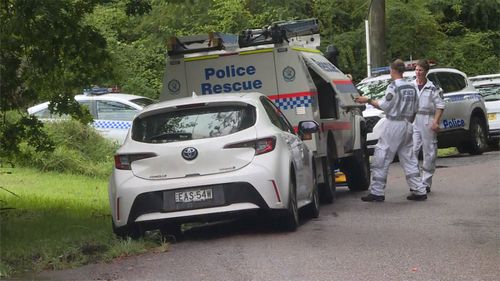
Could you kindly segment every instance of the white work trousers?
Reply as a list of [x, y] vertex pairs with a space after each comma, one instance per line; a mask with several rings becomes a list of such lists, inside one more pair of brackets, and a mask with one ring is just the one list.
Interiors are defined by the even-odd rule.
[[412, 192], [416, 195], [422, 195], [426, 194], [426, 189], [421, 180], [418, 165], [418, 161], [413, 149], [412, 137], [413, 131], [412, 124], [406, 121], [385, 120], [383, 124], [384, 128], [375, 148], [371, 169], [372, 177], [370, 188], [370, 192], [374, 195], [383, 196], [390, 164], [392, 163], [396, 154], [398, 154], [399, 160], [405, 173], [407, 182]]
[[413, 125], [413, 147], [415, 155], [419, 155], [418, 154], [421, 148], [423, 153], [422, 174], [422, 181], [425, 186], [431, 187], [432, 183], [432, 178], [435, 171], [435, 167], [437, 154], [437, 135], [431, 128], [433, 116], [423, 115], [417, 114], [416, 118]]

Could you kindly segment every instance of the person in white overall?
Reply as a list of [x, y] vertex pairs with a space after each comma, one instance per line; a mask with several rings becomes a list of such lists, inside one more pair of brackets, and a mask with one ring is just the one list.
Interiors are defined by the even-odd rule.
[[418, 91], [419, 100], [418, 110], [413, 125], [413, 148], [417, 156], [422, 148], [423, 153], [422, 174], [422, 180], [428, 193], [431, 191], [432, 179], [434, 173], [437, 154], [437, 134], [439, 130], [440, 119], [445, 108], [445, 104], [440, 94], [440, 90], [430, 81], [426, 77], [429, 70], [429, 63], [425, 60], [419, 60], [416, 65], [415, 73], [417, 77], [413, 82]]
[[385, 95], [381, 100], [372, 100], [365, 96], [356, 97], [356, 102], [361, 103], [368, 103], [384, 111], [386, 115], [386, 119], [383, 124], [383, 130], [375, 148], [374, 156], [371, 169], [372, 177], [369, 194], [361, 198], [365, 202], [381, 202], [385, 200], [385, 188], [389, 167], [397, 153], [406, 175], [406, 179], [412, 193], [406, 198], [409, 200], [422, 201], [427, 199], [425, 184], [422, 183], [418, 166], [418, 157], [414, 154], [412, 137], [413, 131], [412, 123], [418, 108], [418, 99], [417, 90], [413, 84], [402, 79], [402, 75], [405, 70], [405, 66], [403, 60], [397, 59], [390, 66], [390, 73], [393, 80], [387, 88]]

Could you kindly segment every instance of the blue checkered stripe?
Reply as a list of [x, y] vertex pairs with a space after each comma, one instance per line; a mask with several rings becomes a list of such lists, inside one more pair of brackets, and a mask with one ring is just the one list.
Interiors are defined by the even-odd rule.
[[99, 120], [95, 120], [93, 124], [93, 126], [97, 129], [128, 129], [131, 127], [132, 123], [131, 121], [119, 121]]
[[274, 100], [274, 102], [279, 109], [284, 110], [293, 109], [297, 107], [310, 107], [312, 103], [312, 100], [310, 96], [303, 96], [301, 97], [285, 98], [281, 98]]

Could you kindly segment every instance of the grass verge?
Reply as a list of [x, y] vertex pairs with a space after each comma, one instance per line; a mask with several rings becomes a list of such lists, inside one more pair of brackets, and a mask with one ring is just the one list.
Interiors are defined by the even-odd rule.
[[141, 240], [133, 241], [116, 239], [112, 232], [107, 191], [107, 179], [50, 172], [41, 172], [37, 170], [28, 168], [0, 168], [0, 277], [7, 277], [28, 272], [49, 269], [62, 269], [76, 267], [84, 264], [111, 260], [112, 258], [145, 252], [152, 248], [167, 250], [168, 246], [158, 234], [152, 234]]
[[438, 149], [438, 157], [444, 157], [452, 155], [459, 154], [458, 150], [454, 147], [452, 147], [448, 148]]

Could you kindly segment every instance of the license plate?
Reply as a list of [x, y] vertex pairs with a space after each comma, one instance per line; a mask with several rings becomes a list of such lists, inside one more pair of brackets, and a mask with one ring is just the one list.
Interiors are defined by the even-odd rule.
[[193, 190], [187, 191], [183, 191], [175, 192], [175, 202], [178, 203], [184, 203], [201, 202], [214, 199], [213, 198], [213, 190], [210, 188], [207, 188], [203, 189]]
[[496, 119], [496, 113], [489, 113], [488, 116], [488, 120], [491, 121], [497, 120]]

